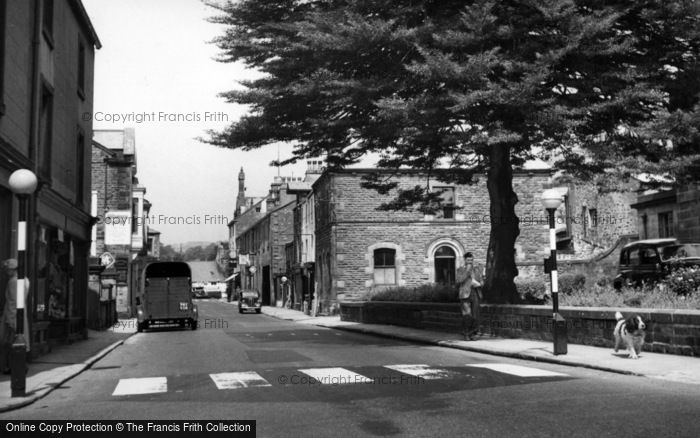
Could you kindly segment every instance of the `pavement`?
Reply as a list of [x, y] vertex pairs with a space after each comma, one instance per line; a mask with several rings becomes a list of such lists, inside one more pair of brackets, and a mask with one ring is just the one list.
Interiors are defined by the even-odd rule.
[[88, 339], [53, 346], [52, 351], [39, 357], [28, 363], [28, 371], [25, 383], [25, 397], [11, 397], [11, 375], [0, 374], [0, 412], [17, 409], [32, 403], [45, 396], [53, 390], [90, 367], [110, 352], [121, 345], [130, 336], [136, 332], [136, 319], [131, 319], [120, 320], [114, 326], [102, 331], [88, 330]]
[[[553, 343], [533, 340], [499, 338], [488, 336], [481, 336], [472, 341], [466, 341], [458, 334], [396, 326], [341, 321], [339, 316], [310, 316], [295, 310], [273, 307], [262, 307], [262, 313], [280, 319], [303, 324], [367, 334], [418, 343], [513, 358], [587, 368], [616, 373], [668, 380], [700, 386], [700, 358], [648, 352], [644, 351], [637, 360], [631, 359], [622, 351], [614, 353], [612, 349], [568, 343], [567, 355], [553, 355]], [[89, 330], [88, 338], [71, 344], [55, 346], [51, 353], [41, 356], [30, 363], [26, 381], [26, 397], [11, 397], [10, 376], [0, 374], [0, 412], [16, 409], [27, 405], [45, 396], [55, 388], [79, 374], [123, 343], [130, 336], [136, 333], [136, 321], [127, 319], [104, 331]], [[236, 303], [219, 300], [232, 306]]]

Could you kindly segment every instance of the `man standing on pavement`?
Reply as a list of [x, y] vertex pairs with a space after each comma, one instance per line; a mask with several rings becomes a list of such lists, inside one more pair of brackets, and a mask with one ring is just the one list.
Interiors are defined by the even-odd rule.
[[[2, 267], [9, 278], [5, 291], [5, 304], [0, 317], [0, 368], [3, 373], [10, 374], [10, 354], [16, 334], [17, 326], [17, 274], [18, 264], [16, 259], [9, 259], [2, 262]], [[27, 313], [25, 310], [23, 325], [25, 332], [28, 328], [28, 322]], [[26, 279], [25, 296], [25, 303], [27, 303], [29, 285]], [[27, 351], [29, 351], [29, 336], [25, 335]]]
[[457, 270], [456, 276], [456, 280], [459, 285], [459, 297], [461, 305], [463, 334], [466, 340], [472, 340], [479, 331], [480, 320], [479, 316], [481, 296], [481, 287], [483, 283], [483, 273], [481, 267], [475, 266], [473, 256], [471, 252], [467, 252], [464, 257], [464, 265]]

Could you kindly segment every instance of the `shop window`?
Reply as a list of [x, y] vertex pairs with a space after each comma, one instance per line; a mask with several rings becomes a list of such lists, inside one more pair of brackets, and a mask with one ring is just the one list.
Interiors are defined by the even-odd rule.
[[386, 248], [381, 248], [374, 251], [374, 284], [379, 285], [396, 284], [396, 271], [395, 258], [396, 252], [394, 249]]
[[450, 246], [443, 245], [437, 249], [434, 256], [435, 276], [435, 282], [443, 284], [455, 284], [456, 260], [456, 255], [454, 250]]
[[[13, 248], [12, 236], [13, 237], [12, 215], [13, 195], [10, 191], [0, 187], [0, 261], [5, 260], [11, 256], [11, 248]], [[3, 292], [0, 297], [0, 300], [4, 300], [5, 296]], [[3, 288], [6, 284], [4, 281], [1, 283]]]
[[38, 319], [64, 319], [70, 316], [68, 311], [72, 296], [73, 287], [72, 247], [68, 236], [64, 236], [62, 232], [54, 228], [40, 227], [38, 247], [38, 296], [36, 309]]

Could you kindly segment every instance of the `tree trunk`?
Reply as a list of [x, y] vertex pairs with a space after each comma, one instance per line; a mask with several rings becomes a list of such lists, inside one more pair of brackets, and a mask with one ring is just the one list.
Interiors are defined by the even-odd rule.
[[490, 200], [491, 229], [486, 262], [486, 275], [484, 287], [484, 300], [493, 303], [516, 303], [520, 301], [513, 279], [518, 274], [514, 255], [515, 242], [519, 234], [519, 220], [515, 213], [515, 206], [518, 201], [517, 195], [513, 190], [513, 175], [510, 157], [510, 145], [498, 144], [491, 147], [487, 184]]

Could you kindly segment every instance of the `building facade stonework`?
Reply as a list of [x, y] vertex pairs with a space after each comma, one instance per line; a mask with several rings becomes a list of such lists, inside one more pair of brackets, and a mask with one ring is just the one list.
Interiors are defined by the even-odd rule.
[[[79, 339], [87, 335], [87, 321], [91, 316], [87, 307], [88, 255], [91, 237], [90, 192], [90, 140], [92, 136], [92, 119], [80, 116], [93, 113], [93, 85], [95, 52], [102, 46], [81, 1], [8, 0], [0, 3], [0, 167], [0, 259], [17, 256], [18, 203], [8, 184], [9, 176], [17, 169], [29, 169], [37, 176], [39, 183], [35, 192], [28, 199], [27, 226], [27, 273], [31, 286], [26, 308], [29, 324], [25, 329], [33, 357], [48, 351], [50, 343]], [[0, 283], [4, 287], [7, 279], [2, 277]]]
[[[378, 211], [380, 205], [393, 199], [396, 193], [381, 194], [374, 190], [360, 187], [363, 176], [381, 171], [374, 169], [327, 170], [313, 185], [316, 217], [316, 245], [315, 252], [316, 281], [320, 313], [337, 313], [338, 302], [364, 300], [374, 289], [401, 286], [417, 286], [428, 283], [454, 283], [455, 270], [461, 265], [465, 252], [472, 252], [478, 261], [485, 263], [492, 220], [506, 220], [507, 218], [490, 218], [490, 202], [484, 176], [472, 185], [452, 185], [434, 181], [429, 188], [440, 192], [445, 200], [444, 209], [433, 215], [426, 215], [416, 211]], [[516, 243], [516, 261], [520, 264], [542, 263], [548, 235], [546, 218], [540, 202], [540, 194], [550, 182], [551, 170], [539, 170], [516, 173], [513, 180], [514, 190], [519, 198], [515, 213], [520, 219], [520, 234]], [[391, 179], [398, 183], [398, 188], [408, 189], [425, 183], [427, 176], [419, 171], [398, 171]]]

